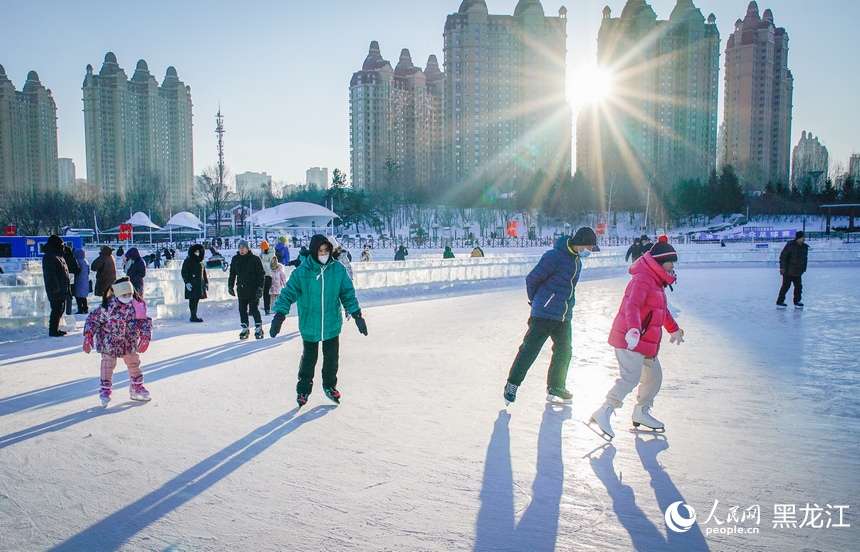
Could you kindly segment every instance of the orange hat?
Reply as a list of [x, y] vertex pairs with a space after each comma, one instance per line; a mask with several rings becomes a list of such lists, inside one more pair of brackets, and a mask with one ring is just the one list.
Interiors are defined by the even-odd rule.
[[269, 245], [267, 241], [263, 240], [260, 245], [262, 251], [263, 249], [264, 251], [269, 249]]

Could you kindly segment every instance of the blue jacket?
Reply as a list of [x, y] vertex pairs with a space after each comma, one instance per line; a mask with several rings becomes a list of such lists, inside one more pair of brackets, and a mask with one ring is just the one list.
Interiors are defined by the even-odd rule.
[[555, 248], [545, 253], [539, 262], [526, 278], [528, 298], [532, 305], [531, 316], [536, 317], [566, 322], [572, 320], [572, 312], [575, 302], [575, 287], [581, 274], [582, 264], [581, 258], [568, 247], [568, 236], [562, 236], [556, 243]]

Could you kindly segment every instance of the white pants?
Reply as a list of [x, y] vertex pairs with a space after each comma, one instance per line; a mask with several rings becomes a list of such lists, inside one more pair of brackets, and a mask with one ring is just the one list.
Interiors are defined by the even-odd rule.
[[623, 407], [623, 401], [630, 392], [638, 385], [637, 405], [652, 407], [653, 402], [661, 387], [662, 381], [662, 369], [659, 361], [656, 357], [647, 359], [643, 354], [616, 347], [615, 352], [619, 363], [620, 375], [615, 384], [606, 397], [606, 403], [617, 409]]

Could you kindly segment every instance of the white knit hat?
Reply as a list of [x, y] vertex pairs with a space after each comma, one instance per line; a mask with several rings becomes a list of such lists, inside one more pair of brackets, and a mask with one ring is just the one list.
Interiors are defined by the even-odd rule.
[[112, 285], [113, 292], [117, 297], [128, 294], [134, 294], [134, 287], [130, 281], [121, 281], [123, 282], [118, 282]]

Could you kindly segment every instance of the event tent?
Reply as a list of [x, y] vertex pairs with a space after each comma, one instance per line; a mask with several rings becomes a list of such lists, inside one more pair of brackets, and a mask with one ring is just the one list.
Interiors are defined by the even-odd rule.
[[150, 218], [146, 214], [142, 212], [136, 212], [132, 217], [125, 221], [125, 224], [131, 224], [134, 226], [143, 226], [148, 227], [154, 229], [160, 229], [162, 228], [152, 222]]
[[184, 228], [188, 228], [197, 231], [202, 231], [204, 227], [203, 222], [193, 214], [187, 211], [183, 211], [174, 215], [168, 221], [164, 228], [166, 230], [171, 230]]
[[338, 215], [332, 211], [322, 206], [305, 202], [290, 202], [256, 212], [248, 218], [248, 222], [254, 226], [265, 228], [321, 228], [332, 222]]

